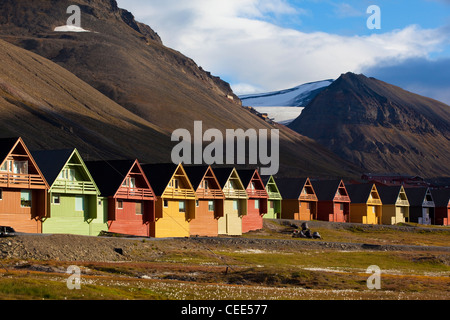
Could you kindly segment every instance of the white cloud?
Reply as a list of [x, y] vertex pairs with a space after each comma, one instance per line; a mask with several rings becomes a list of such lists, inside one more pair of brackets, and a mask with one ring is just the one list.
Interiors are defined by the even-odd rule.
[[445, 38], [438, 30], [428, 29], [412, 26], [386, 33], [367, 36], [344, 36], [317, 32], [307, 33], [281, 27], [269, 22], [274, 15], [293, 16], [305, 14], [303, 10], [290, 6], [288, 2], [283, 0], [192, 0], [188, 1], [170, 0], [141, 1], [137, 0], [120, 0], [119, 6], [124, 7], [135, 15], [137, 19], [149, 25], [160, 34], [164, 43], [190, 57], [205, 69], [231, 82], [232, 87], [238, 94], [251, 93], [256, 90], [269, 91], [288, 88], [307, 82], [335, 78], [348, 71], [357, 72], [386, 60], [399, 61], [416, 57], [425, 57], [438, 48]]

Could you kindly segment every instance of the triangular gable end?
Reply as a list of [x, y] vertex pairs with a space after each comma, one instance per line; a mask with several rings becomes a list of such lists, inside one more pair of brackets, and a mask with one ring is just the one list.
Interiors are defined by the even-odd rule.
[[58, 178], [65, 169], [74, 169], [71, 167], [76, 166], [77, 170], [78, 168], [78, 173], [83, 175], [83, 179], [82, 181], [90, 182], [92, 185], [92, 187], [98, 195], [100, 195], [100, 191], [92, 176], [80, 154], [78, 150], [75, 148], [58, 174], [58, 176], [50, 187], [50, 191], [57, 183]]
[[119, 197], [123, 195], [123, 189], [126, 185], [126, 188], [132, 187], [129, 179], [134, 178], [135, 180], [135, 185], [134, 192], [138, 197], [138, 195], [144, 197], [149, 200], [156, 200], [155, 194], [149, 182], [148, 178], [144, 172], [137, 158], [133, 163], [126, 175], [119, 186], [114, 196], [115, 197]]
[[373, 184], [369, 194], [368, 195], [367, 204], [377, 205], [381, 205], [382, 204], [380, 196], [375, 184]]
[[397, 203], [400, 205], [409, 205], [408, 197], [407, 196], [406, 191], [403, 186], [400, 186], [399, 193], [397, 199]]
[[311, 182], [309, 178], [306, 178], [305, 182], [301, 190], [300, 197], [299, 195], [299, 200], [311, 200], [316, 201], [318, 200], [315, 192]]
[[281, 197], [281, 194], [275, 180], [273, 176], [270, 176], [266, 184], [266, 188], [267, 192], [270, 192], [279, 194]]
[[[170, 179], [162, 195], [168, 196], [167, 195], [180, 197], [184, 198], [188, 198], [197, 199], [196, 194], [191, 182], [186, 173], [182, 164], [179, 164]], [[180, 190], [176, 192], [172, 192], [172, 190]], [[178, 182], [175, 181], [178, 180]]]
[[[0, 167], [2, 172], [5, 172], [5, 170], [12, 173], [12, 161], [22, 161], [26, 162], [26, 174], [31, 175], [30, 182], [31, 180], [30, 187], [36, 189], [48, 189], [49, 186], [45, 178], [24, 142], [20, 136], [12, 147], [10, 151], [2, 161]], [[5, 177], [2, 177], [0, 184], [3, 184], [4, 180], [9, 186], [10, 182], [9, 179]], [[12, 186], [22, 184], [17, 182], [19, 180], [16, 173], [16, 178], [12, 179], [14, 180]], [[28, 182], [24, 184], [28, 184]]]

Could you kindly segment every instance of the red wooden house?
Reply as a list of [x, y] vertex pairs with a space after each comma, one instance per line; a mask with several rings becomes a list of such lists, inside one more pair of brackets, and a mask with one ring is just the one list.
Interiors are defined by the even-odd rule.
[[347, 192], [344, 182], [341, 180], [319, 180], [311, 182], [318, 200], [317, 207], [317, 220], [336, 222], [349, 222], [350, 206], [350, 198]]
[[88, 168], [101, 193], [104, 203], [104, 208], [108, 213], [108, 228], [109, 232], [129, 235], [150, 237], [150, 223], [154, 221], [155, 205], [155, 196], [152, 188], [138, 161], [139, 160], [117, 160], [115, 161], [103, 161], [85, 162]]
[[25, 144], [21, 138], [11, 138], [9, 139], [0, 139], [0, 156], [1, 160], [0, 171], [0, 225], [5, 226], [10, 226], [19, 232], [32, 233], [42, 233], [42, 220], [47, 216], [47, 194], [49, 187], [43, 175]]
[[242, 232], [246, 233], [250, 231], [259, 230], [263, 228], [263, 216], [267, 213], [268, 205], [268, 194], [264, 184], [259, 174], [258, 170], [250, 169], [242, 169], [237, 171], [245, 188], [248, 196], [247, 207], [247, 215], [242, 216]]
[[209, 166], [185, 166], [184, 169], [196, 193], [197, 198], [196, 203], [196, 216], [190, 223], [190, 236], [209, 236], [213, 237], [218, 236], [218, 219], [224, 216], [224, 203], [225, 197], [221, 187], [214, 173], [213, 169]]
[[432, 194], [435, 204], [435, 224], [438, 225], [450, 226], [450, 189], [436, 189], [432, 190]]

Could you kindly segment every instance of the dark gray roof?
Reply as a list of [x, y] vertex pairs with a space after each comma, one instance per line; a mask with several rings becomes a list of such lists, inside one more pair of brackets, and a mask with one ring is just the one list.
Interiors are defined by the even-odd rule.
[[162, 196], [165, 190], [176, 170], [179, 166], [172, 163], [161, 163], [159, 164], [149, 164], [141, 165], [142, 168], [154, 191], [157, 196]]
[[307, 178], [280, 178], [276, 180], [277, 186], [281, 195], [283, 199], [299, 199], [300, 196], [304, 186], [307, 180]]
[[16, 144], [19, 138], [20, 137], [17, 137], [13, 138], [6, 138], [0, 139], [0, 162], [3, 162], [10, 152], [15, 144]]
[[50, 186], [51, 187], [64, 167], [67, 162], [70, 158], [74, 151], [74, 149], [64, 149], [62, 150], [49, 150], [31, 151], [32, 156]]
[[319, 201], [330, 201], [334, 200], [335, 197], [340, 185], [341, 181], [342, 180], [312, 180], [311, 183], [313, 187], [317, 197]]
[[347, 191], [352, 203], [367, 203], [372, 189], [373, 188], [373, 184], [369, 183], [370, 184], [354, 184], [346, 185], [346, 187]]
[[232, 167], [216, 167], [218, 168], [213, 168], [214, 172], [215, 175], [221, 187], [223, 188], [228, 180], [234, 168]]
[[115, 195], [118, 189], [120, 188], [123, 181], [131, 169], [136, 160], [114, 160], [112, 161], [86, 161], [85, 163], [89, 171], [100, 191], [102, 196], [107, 197]]
[[394, 204], [396, 203], [401, 190], [401, 186], [377, 186], [377, 189], [379, 193], [380, 197], [381, 200], [383, 204]]
[[209, 166], [200, 165], [198, 166], [184, 166], [184, 169], [195, 191], [196, 190], [197, 190], [205, 175], [209, 167]]
[[450, 197], [450, 189], [434, 189], [430, 192], [432, 192], [433, 199], [436, 207], [447, 207], [449, 203]]
[[406, 193], [410, 204], [410, 206], [422, 206], [426, 195], [430, 188], [426, 187], [418, 187], [416, 188], [405, 188]]

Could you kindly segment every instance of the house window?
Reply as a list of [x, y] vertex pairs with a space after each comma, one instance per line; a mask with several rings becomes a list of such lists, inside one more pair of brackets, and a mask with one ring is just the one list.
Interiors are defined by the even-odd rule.
[[344, 211], [344, 204], [342, 203], [340, 203], [340, 211]]
[[259, 209], [260, 208], [260, 204], [259, 199], [256, 199], [255, 202], [255, 209]]
[[118, 200], [117, 203], [117, 208], [119, 209], [123, 209], [123, 201], [122, 200]]
[[199, 207], [199, 200], [196, 200], [196, 207]]
[[73, 169], [68, 169], [66, 168], [61, 171], [59, 178], [63, 180], [72, 181], [76, 180], [75, 179], [75, 170]]
[[168, 200], [164, 200], [163, 202], [164, 208], [168, 208], [169, 207], [169, 203]]
[[29, 190], [22, 190], [21, 193], [21, 207], [27, 208], [31, 208], [32, 200], [32, 192]]
[[84, 197], [77, 196], [76, 198], [75, 196], [75, 211], [80, 211], [78, 212], [84, 211]]
[[14, 161], [14, 173], [23, 174], [28, 174], [28, 161]]
[[256, 189], [255, 184], [253, 181], [251, 184], [251, 190], [255, 190]]
[[274, 201], [269, 201], [269, 207], [272, 209], [274, 209]]
[[60, 195], [53, 195], [52, 199], [52, 203], [56, 205], [60, 205], [61, 201], [60, 203]]
[[203, 184], [203, 188], [206, 189], [210, 188], [209, 187], [209, 182], [206, 180], [204, 180], [202, 184]]
[[233, 203], [233, 210], [239, 210], [239, 204], [238, 200], [234, 200]]
[[143, 203], [141, 202], [137, 202], [136, 205], [136, 209], [135, 211], [136, 215], [142, 215], [143, 213]]
[[172, 182], [172, 187], [176, 189], [179, 189], [180, 185], [179, 180], [177, 179], [173, 179]]
[[135, 178], [129, 177], [125, 179], [122, 185], [122, 187], [132, 188], [136, 188], [136, 182]]
[[186, 212], [186, 205], [185, 201], [179, 201], [179, 212], [183, 212], [182, 213]]
[[3, 191], [4, 190], [0, 189], [0, 200], [3, 200]]
[[214, 205], [214, 201], [208, 201], [208, 211], [210, 212], [214, 212], [215, 207]]
[[6, 160], [3, 164], [0, 169], [0, 171], [7, 172], [12, 172], [13, 162], [12, 160]]

